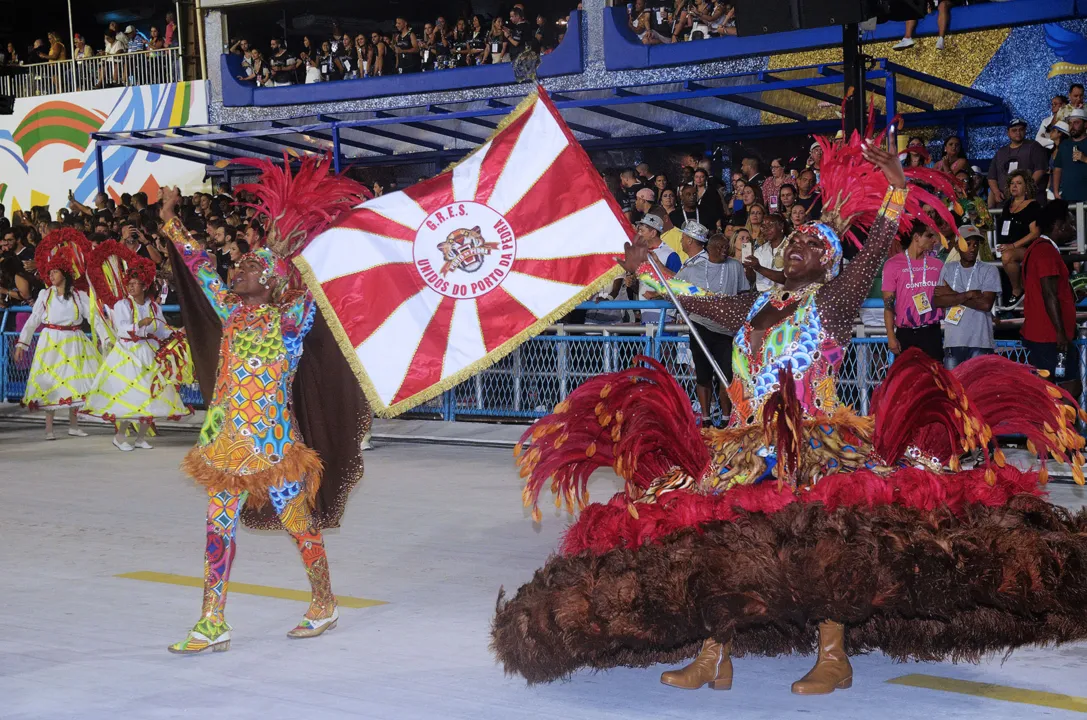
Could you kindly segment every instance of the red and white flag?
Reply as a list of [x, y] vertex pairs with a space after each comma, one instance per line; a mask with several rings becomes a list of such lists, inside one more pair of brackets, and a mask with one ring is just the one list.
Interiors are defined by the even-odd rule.
[[377, 413], [390, 417], [413, 408], [494, 363], [592, 295], [621, 272], [615, 260], [633, 234], [618, 205], [542, 88], [523, 101], [489, 140], [461, 162], [437, 176], [406, 189], [366, 201], [311, 242], [296, 261]]

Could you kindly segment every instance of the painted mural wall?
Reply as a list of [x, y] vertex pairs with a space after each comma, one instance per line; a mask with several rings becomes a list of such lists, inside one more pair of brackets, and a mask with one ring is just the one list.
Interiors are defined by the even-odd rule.
[[[81, 203], [91, 204], [98, 187], [94, 164], [95, 146], [90, 134], [97, 132], [117, 132], [207, 124], [206, 86], [204, 82], [177, 83], [106, 89], [15, 100], [15, 114], [0, 117], [0, 201], [8, 211], [46, 204], [54, 211], [66, 205], [69, 189]], [[152, 202], [157, 198], [159, 185], [169, 184], [195, 191], [205, 174], [203, 165], [128, 148], [111, 146], [103, 153], [107, 191], [118, 199], [121, 193], [147, 192]]]
[[[1029, 137], [1033, 137], [1041, 121], [1050, 114], [1050, 99], [1056, 94], [1067, 94], [1070, 84], [1087, 82], [1087, 19], [953, 34], [944, 50], [935, 50], [935, 37], [922, 37], [914, 48], [899, 52], [892, 50], [893, 42], [867, 44], [863, 50], [871, 56], [885, 58], [912, 69], [1003, 98], [1012, 116], [1022, 118], [1030, 124]], [[772, 70], [841, 61], [842, 55], [839, 47], [819, 50], [775, 55], [767, 58], [767, 69]], [[989, 158], [1007, 141], [1004, 127], [971, 128], [968, 139], [968, 155], [972, 158]], [[815, 119], [837, 117], [837, 107], [817, 107], [813, 101], [791, 92], [791, 98], [774, 98], [783, 106], [807, 112]], [[937, 94], [920, 98], [943, 108], [967, 101], [947, 93], [907, 86], [899, 91], [913, 90]], [[946, 137], [948, 131], [942, 131], [930, 140]], [[762, 122], [777, 121], [764, 115]]]

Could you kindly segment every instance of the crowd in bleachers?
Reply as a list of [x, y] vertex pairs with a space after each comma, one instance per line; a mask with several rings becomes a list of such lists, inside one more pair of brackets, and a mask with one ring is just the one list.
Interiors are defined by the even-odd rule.
[[64, 34], [50, 31], [44, 38], [37, 37], [25, 51], [20, 53], [15, 42], [7, 42], [4, 50], [0, 52], [0, 65], [28, 65], [41, 63], [66, 61], [70, 59], [83, 60], [98, 56], [111, 56], [169, 48], [178, 46], [178, 28], [175, 15], [171, 12], [166, 14], [162, 29], [157, 25], [151, 25], [146, 33], [132, 25], [122, 28], [118, 22], [110, 22], [103, 34], [100, 46], [77, 32], [72, 37], [73, 45], [70, 51]]
[[290, 47], [283, 38], [272, 38], [265, 52], [244, 37], [233, 39], [228, 51], [241, 57], [243, 71], [238, 80], [268, 87], [431, 71], [515, 61], [525, 51], [548, 54], [563, 40], [569, 18], [553, 19], [542, 14], [530, 15], [522, 2], [510, 8], [507, 19], [500, 16], [490, 18], [477, 14], [455, 18], [451, 23], [443, 15], [416, 27], [406, 17], [396, 17], [393, 29], [346, 29], [337, 21], [328, 37], [305, 35], [297, 47]]

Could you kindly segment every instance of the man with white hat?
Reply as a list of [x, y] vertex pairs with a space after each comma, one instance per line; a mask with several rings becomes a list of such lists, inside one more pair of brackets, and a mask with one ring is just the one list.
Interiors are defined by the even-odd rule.
[[127, 39], [127, 52], [138, 52], [148, 50], [148, 43], [147, 38], [136, 30], [134, 26], [130, 25], [125, 28], [124, 33]]
[[[661, 233], [664, 228], [664, 223], [661, 217], [649, 211], [635, 224], [636, 234], [635, 242], [645, 244], [663, 267], [673, 273], [677, 272], [681, 269], [682, 265], [679, 255], [661, 241]], [[642, 312], [642, 319], [644, 323], [652, 323], [659, 320], [660, 310], [647, 310]], [[647, 300], [646, 293], [651, 290], [643, 285], [639, 290], [639, 300]]]
[[1038, 192], [1036, 200], [1040, 203], [1045, 203], [1049, 162], [1048, 152], [1042, 146], [1032, 139], [1026, 139], [1027, 123], [1018, 117], [1009, 122], [1007, 132], [1009, 143], [998, 150], [990, 164], [988, 178], [990, 188], [989, 207], [1000, 207], [1007, 198], [1008, 188], [1008, 175], [1016, 170], [1021, 170], [1031, 174]]
[[1087, 111], [1080, 108], [1071, 111], [1067, 117], [1069, 136], [1059, 146], [1054, 163], [1053, 178], [1053, 187], [1055, 196], [1070, 203], [1087, 202], [1087, 138]]
[[935, 308], [947, 308], [943, 321], [944, 335], [944, 365], [949, 370], [971, 358], [993, 353], [995, 348], [991, 310], [1002, 285], [997, 266], [979, 262], [978, 255], [981, 244], [986, 241], [983, 233], [975, 225], [965, 225], [957, 229], [966, 249], [960, 249], [960, 260], [944, 263], [934, 294], [932, 303]]

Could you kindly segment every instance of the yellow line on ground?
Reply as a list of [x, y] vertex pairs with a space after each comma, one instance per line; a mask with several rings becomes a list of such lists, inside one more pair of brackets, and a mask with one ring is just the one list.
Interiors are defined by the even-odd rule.
[[888, 680], [888, 683], [968, 695], [1004, 701], [1087, 713], [1087, 698], [1012, 687], [922, 674], [911, 674]]
[[[310, 592], [230, 581], [227, 592], [310, 602]], [[116, 575], [115, 577], [191, 587], [203, 587], [203, 578], [148, 571], [140, 571]], [[387, 604], [385, 601], [336, 595], [337, 605], [342, 608], [363, 608]]]

